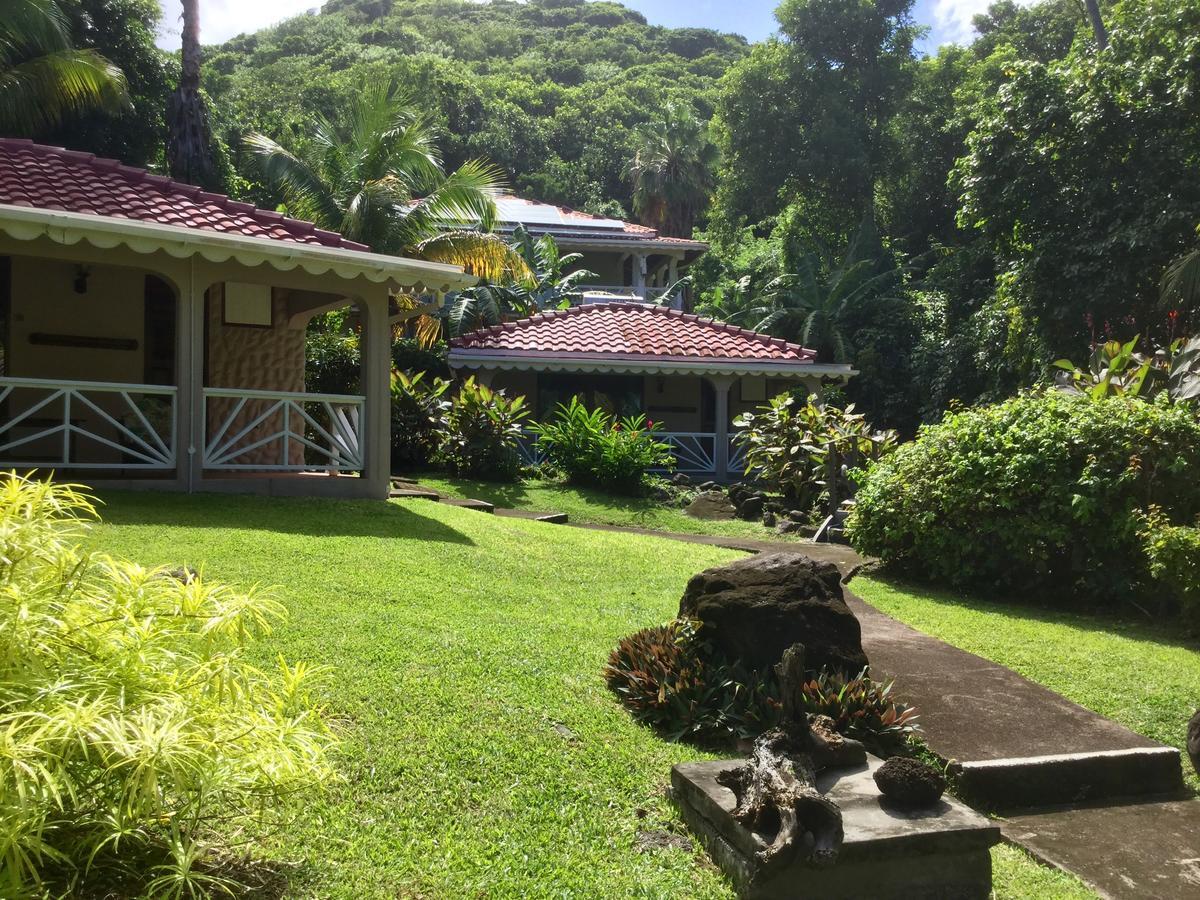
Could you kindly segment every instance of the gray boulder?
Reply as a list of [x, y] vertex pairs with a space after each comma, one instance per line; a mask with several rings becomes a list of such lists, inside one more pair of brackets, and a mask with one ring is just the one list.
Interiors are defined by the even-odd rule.
[[814, 672], [824, 666], [855, 675], [867, 665], [859, 622], [844, 601], [839, 570], [832, 564], [815, 561], [799, 554], [783, 553], [752, 556], [699, 573], [690, 580], [680, 604], [680, 615], [704, 622], [706, 634], [723, 654], [761, 671], [778, 663], [786, 649], [797, 643], [805, 646], [807, 664]]
[[737, 509], [739, 517], [748, 521], [755, 521], [762, 517], [764, 510], [764, 498], [760, 495], [746, 495], [737, 503]]

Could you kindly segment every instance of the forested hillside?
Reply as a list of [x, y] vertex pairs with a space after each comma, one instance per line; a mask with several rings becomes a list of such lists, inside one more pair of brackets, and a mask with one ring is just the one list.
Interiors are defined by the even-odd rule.
[[743, 38], [702, 29], [668, 29], [648, 25], [643, 16], [616, 3], [557, 0], [474, 2], [470, 0], [330, 0], [320, 14], [302, 16], [257, 33], [240, 37], [207, 51], [205, 79], [220, 133], [232, 147], [246, 127], [300, 142], [315, 112], [336, 120], [364, 81], [395, 80], [435, 117], [447, 133], [440, 146], [449, 168], [482, 156], [503, 168], [514, 188], [536, 198], [598, 211], [631, 213], [631, 188], [624, 172], [632, 154], [635, 128], [663, 119], [668, 103], [690, 104], [703, 119], [711, 117], [718, 78], [749, 50]]

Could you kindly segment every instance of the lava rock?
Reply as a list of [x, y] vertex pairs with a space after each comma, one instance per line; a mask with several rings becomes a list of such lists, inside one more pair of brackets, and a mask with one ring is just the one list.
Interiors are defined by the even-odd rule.
[[867, 665], [867, 657], [862, 648], [860, 623], [844, 601], [840, 573], [834, 565], [791, 553], [755, 555], [703, 571], [690, 580], [680, 603], [679, 616], [698, 620], [705, 625], [705, 633], [723, 654], [753, 669], [764, 670], [780, 661], [785, 650], [797, 643], [805, 645], [807, 666], [814, 671], [824, 667], [855, 675]]
[[763, 515], [764, 509], [764, 498], [760, 495], [749, 495], [743, 497], [737, 508], [739, 517], [748, 521], [753, 521], [759, 519]]
[[671, 477], [671, 483], [677, 486], [684, 487], [692, 485], [692, 479], [686, 473], [678, 472]]
[[774, 528], [777, 522], [777, 518], [775, 512], [770, 510], [763, 512], [762, 521], [763, 526], [769, 528]]
[[893, 757], [883, 764], [873, 775], [874, 780], [884, 797], [894, 805], [904, 809], [918, 809], [933, 806], [940, 799], [946, 788], [946, 781], [942, 773], [932, 766], [919, 760], [901, 757]]
[[785, 519], [777, 524], [776, 532], [780, 534], [789, 534], [799, 532], [805, 527], [802, 523], [789, 519]]
[[721, 486], [718, 482], [712, 481], [706, 481], [699, 485], [699, 489], [703, 492], [721, 491]]
[[722, 491], [704, 491], [696, 496], [687, 507], [686, 514], [696, 518], [712, 520], [733, 520], [736, 516], [736, 507]]

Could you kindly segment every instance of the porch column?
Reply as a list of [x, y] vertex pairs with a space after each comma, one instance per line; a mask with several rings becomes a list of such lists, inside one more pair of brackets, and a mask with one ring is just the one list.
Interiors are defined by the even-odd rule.
[[196, 259], [191, 258], [188, 279], [181, 287], [178, 322], [177, 393], [179, 432], [177, 436], [178, 472], [181, 481], [189, 493], [199, 490], [203, 471], [203, 462], [206, 440], [204, 416], [205, 329], [204, 325], [206, 280], [201, 272], [197, 272]]
[[729, 391], [735, 380], [735, 376], [718, 375], [707, 377], [715, 390], [715, 445], [714, 449], [715, 479], [726, 480], [729, 476], [728, 468], [729, 456]]
[[385, 288], [375, 288], [362, 297], [362, 320], [365, 327], [362, 343], [362, 388], [365, 399], [364, 421], [364, 466], [363, 477], [369, 484], [369, 495], [378, 499], [386, 499], [390, 490], [390, 412], [391, 328], [389, 317], [388, 293]]
[[637, 291], [641, 292], [643, 300], [645, 298], [645, 293], [647, 269], [647, 256], [644, 254], [634, 254], [632, 262], [632, 287]]

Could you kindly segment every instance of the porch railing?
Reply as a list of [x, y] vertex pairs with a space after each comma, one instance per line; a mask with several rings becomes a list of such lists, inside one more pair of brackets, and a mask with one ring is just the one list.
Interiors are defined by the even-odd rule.
[[288, 472], [319, 471], [361, 471], [364, 467], [362, 426], [365, 398], [361, 396], [232, 389], [204, 388], [204, 433], [206, 437], [203, 464], [208, 470]]
[[59, 467], [77, 469], [121, 469], [170, 470], [176, 467], [177, 455], [175, 432], [177, 388], [171, 386], [6, 377], [0, 378], [0, 467]]

